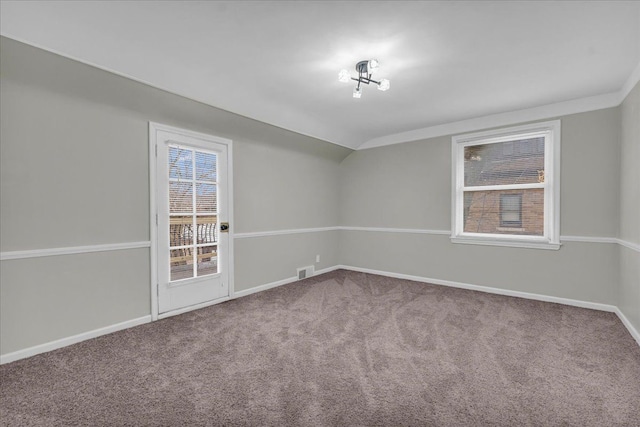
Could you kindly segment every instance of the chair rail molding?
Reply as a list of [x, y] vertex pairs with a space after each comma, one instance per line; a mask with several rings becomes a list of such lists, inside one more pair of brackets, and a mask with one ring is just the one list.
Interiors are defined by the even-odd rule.
[[63, 247], [39, 249], [30, 250], [10, 251], [0, 252], [0, 261], [21, 259], [54, 256], [79, 254], [97, 252], [134, 249], [143, 248], [148, 248], [152, 245], [150, 241], [140, 241], [134, 242], [115, 243], [68, 247]]

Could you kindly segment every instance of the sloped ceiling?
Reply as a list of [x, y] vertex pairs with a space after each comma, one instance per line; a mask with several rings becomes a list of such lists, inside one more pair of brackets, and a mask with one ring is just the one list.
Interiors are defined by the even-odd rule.
[[[489, 125], [617, 105], [625, 88], [638, 79], [640, 56], [640, 2], [589, 1], [551, 2], [287, 2], [196, 2], [144, 1], [113, 2], [3, 1], [0, 7], [0, 34], [244, 116], [352, 148], [362, 148], [396, 143]], [[343, 68], [351, 70], [360, 59], [378, 58], [381, 64], [377, 76], [390, 79], [392, 88], [385, 93], [366, 86], [361, 100], [352, 98], [352, 83], [339, 83], [336, 73]]]

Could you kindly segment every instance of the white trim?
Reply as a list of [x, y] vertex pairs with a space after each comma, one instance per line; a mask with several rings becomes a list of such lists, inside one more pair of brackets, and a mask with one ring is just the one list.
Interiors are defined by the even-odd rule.
[[344, 265], [338, 267], [342, 269], [408, 280], [463, 289], [471, 290], [494, 294], [523, 298], [533, 300], [556, 303], [573, 306], [592, 309], [609, 312], [615, 312], [617, 307], [613, 305], [564, 298], [511, 290], [470, 284], [459, 282], [424, 277], [371, 269]]
[[[451, 139], [451, 242], [456, 243], [482, 245], [523, 247], [527, 248], [556, 250], [560, 248], [560, 170], [561, 120], [555, 120], [459, 135], [454, 135]], [[544, 188], [544, 236], [511, 235], [488, 233], [468, 233], [463, 230], [463, 202], [464, 193], [470, 191], [495, 191], [519, 189], [525, 190], [532, 188]], [[510, 141], [514, 139], [532, 138], [533, 137], [544, 137], [544, 162], [545, 178], [543, 183], [511, 185], [466, 186], [464, 179], [464, 148], [471, 146], [494, 144]]]
[[[315, 272], [314, 276], [341, 269], [421, 282], [489, 293], [542, 301], [557, 303], [615, 313], [640, 346], [640, 334], [617, 306], [590, 302], [502, 289], [445, 280], [429, 278], [344, 265], [336, 265]], [[93, 338], [132, 327], [152, 322], [151, 315], [138, 318], [50, 342], [3, 355], [0, 355], [0, 365], [64, 347]], [[163, 314], [160, 318], [165, 318], [192, 310], [202, 308], [233, 299], [242, 297], [298, 281], [297, 277], [292, 277], [276, 281], [237, 292], [229, 297], [222, 298]]]
[[519, 248], [539, 249], [550, 250], [557, 250], [561, 248], [562, 243], [549, 243], [545, 241], [540, 242], [532, 241], [499, 239], [501, 240], [490, 238], [483, 238], [459, 236], [449, 238], [451, 242], [457, 244], [466, 244], [486, 246], [514, 247]]
[[159, 123], [155, 122], [149, 122], [149, 129], [156, 131], [164, 131], [169, 133], [176, 134], [200, 140], [205, 143], [214, 142], [226, 145], [232, 144], [232, 140], [225, 138], [203, 133], [189, 130]]
[[[234, 259], [233, 255], [234, 249], [233, 242], [234, 238], [233, 207], [233, 141], [230, 139], [149, 121], [149, 159], [150, 165], [149, 169], [150, 191], [150, 229], [152, 258], [150, 262], [151, 274], [151, 317], [155, 320], [230, 299], [234, 288]], [[226, 201], [227, 213], [226, 218], [220, 215], [220, 220], [229, 222], [230, 225], [227, 238], [227, 268], [226, 277], [228, 294], [222, 298], [217, 299], [160, 314], [159, 284], [158, 263], [158, 245], [160, 241], [158, 234], [158, 205], [157, 194], [158, 188], [157, 183], [158, 163], [158, 132], [163, 132], [178, 136], [182, 136], [197, 141], [191, 141], [188, 145], [195, 145], [206, 150], [209, 143], [224, 145], [226, 154], [226, 174], [224, 178], [226, 182]]]
[[561, 304], [602, 311], [615, 313], [638, 344], [640, 346], [640, 334], [617, 306], [612, 305], [572, 299], [544, 295], [483, 286], [451, 281], [397, 273], [344, 265], [339, 265], [334, 269], [342, 269], [359, 272], [372, 274], [433, 284], [477, 291], [488, 293], [541, 301]]
[[[79, 254], [97, 252], [134, 249], [150, 247], [153, 254], [156, 250], [150, 241], [95, 245], [16, 251], [0, 252], [0, 261], [41, 257]], [[298, 229], [247, 233], [236, 233], [233, 238], [246, 238], [305, 233], [342, 230], [353, 231], [419, 234], [438, 235], [451, 235], [451, 230], [413, 229], [378, 227], [335, 226], [337, 227]], [[563, 235], [559, 237], [562, 242], [605, 243], [621, 245], [635, 251], [640, 252], [640, 244], [612, 237], [582, 236]], [[155, 222], [153, 213], [151, 216]]]
[[447, 235], [450, 235], [450, 230], [419, 229], [392, 228], [374, 227], [363, 227], [345, 226], [341, 226], [337, 228], [341, 229], [339, 230], [354, 231], [379, 232], [406, 233], [413, 234]]
[[228, 196], [226, 201], [227, 205], [227, 215], [229, 224], [230, 224], [228, 232], [228, 251], [227, 255], [228, 261], [227, 265], [229, 270], [227, 275], [228, 285], [228, 295], [230, 299], [234, 294], [235, 275], [234, 274], [235, 269], [234, 246], [235, 235], [234, 208], [234, 189], [233, 184], [234, 180], [233, 169], [233, 141], [228, 139], [227, 150], [227, 159], [226, 163], [227, 173], [226, 179]]
[[234, 236], [235, 239], [250, 238], [271, 236], [282, 235], [297, 234], [338, 230], [342, 227], [333, 226], [335, 227], [303, 228], [305, 229], [289, 229], [269, 231], [254, 232], [236, 233]]
[[0, 356], [0, 364], [8, 363], [47, 352], [61, 348], [97, 337], [151, 322], [151, 316], [145, 316], [104, 327], [46, 343], [9, 353]]
[[158, 315], [158, 320], [186, 313], [195, 310], [211, 306], [220, 303], [228, 301], [232, 298], [227, 296], [225, 297], [219, 298], [201, 303], [162, 313]]
[[[305, 280], [309, 278], [299, 279], [295, 277], [291, 277], [250, 288], [245, 290], [239, 291], [234, 293], [233, 298], [239, 298], [256, 293], [291, 283], [301, 280]], [[336, 270], [342, 267], [336, 265], [334, 266], [319, 270], [316, 270], [312, 277], [322, 274], [328, 273]]]
[[351, 231], [384, 232], [418, 234], [449, 235], [451, 231], [447, 230], [417, 229], [394, 228], [382, 227], [367, 227], [345, 226], [334, 226], [332, 227], [309, 228], [297, 229], [292, 229], [268, 231], [256, 232], [236, 233], [234, 237], [237, 239], [247, 238], [262, 237], [281, 235], [298, 234], [340, 230]]
[[618, 106], [622, 102], [621, 91], [610, 93], [531, 108], [485, 116], [432, 126], [371, 139], [360, 145], [356, 150], [366, 149], [432, 138], [457, 134], [496, 127], [513, 125], [513, 124], [539, 120], [544, 120], [584, 112], [599, 110]]
[[359, 145], [355, 150], [360, 150], [397, 144], [456, 134], [532, 121], [547, 119], [619, 106], [626, 98], [640, 80], [640, 61], [623, 85], [618, 91], [530, 108], [472, 118], [458, 121], [435, 125], [413, 130], [384, 136], [371, 139]]
[[635, 328], [625, 315], [623, 313], [620, 309], [619, 307], [615, 307], [615, 313], [619, 318], [623, 324], [638, 344], [640, 347], [640, 332], [637, 330]]
[[0, 252], [0, 261], [42, 257], [78, 254], [97, 252], [146, 248], [150, 247], [151, 241], [140, 241], [138, 242], [133, 242], [106, 244], [69, 247], [63, 247], [42, 249]]
[[[311, 228], [266, 231], [256, 232], [236, 233], [233, 238], [238, 239], [284, 235], [310, 233], [328, 231], [335, 231], [339, 230], [352, 231], [416, 234], [439, 235], [451, 235], [451, 230], [423, 229], [415, 229], [384, 227], [368, 227], [346, 226], [335, 226], [331, 227]], [[640, 245], [613, 237], [585, 236], [561, 235], [559, 244], [552, 244], [544, 243], [545, 249], [558, 249], [554, 246], [561, 246], [562, 242], [603, 243], [616, 243], [636, 251], [640, 251]], [[523, 244], [518, 247], [540, 247], [534, 242], [518, 242]], [[479, 241], [475, 241], [470, 244], [484, 244]], [[509, 242], [508, 246], [516, 246]], [[496, 245], [493, 241], [489, 245]]]
[[640, 62], [619, 91], [550, 104], [531, 108], [495, 114], [458, 121], [430, 126], [418, 129], [374, 138], [356, 146], [352, 146], [308, 133], [265, 122], [228, 109], [216, 106], [207, 101], [173, 91], [127, 74], [62, 52], [8, 33], [0, 31], [0, 35], [7, 38], [57, 55], [133, 81], [204, 105], [236, 114], [264, 123], [353, 150], [359, 150], [397, 144], [402, 143], [495, 127], [503, 126], [530, 121], [541, 120], [573, 114], [615, 107], [621, 104], [640, 79]]
[[339, 146], [354, 150], [359, 150], [397, 144], [402, 143], [495, 127], [503, 126], [530, 121], [541, 120], [573, 114], [615, 107], [621, 104], [640, 79], [640, 62], [619, 91], [550, 104], [531, 108], [495, 114], [458, 121], [430, 126], [414, 130], [374, 138], [356, 146], [347, 145], [299, 130], [295, 130], [265, 122], [228, 109], [216, 106], [207, 101], [173, 91], [132, 76], [62, 52], [8, 33], [0, 31], [0, 35], [16, 41], [92, 67], [145, 85], [198, 103], [239, 115], [313, 138], [323, 140]]
[[158, 320], [159, 309], [158, 308], [158, 287], [157, 260], [158, 248], [157, 250], [158, 238], [157, 218], [156, 183], [157, 169], [156, 165], [157, 147], [157, 131], [154, 123], [149, 122], [148, 128], [149, 136], [149, 193], [150, 237], [151, 241], [150, 250], [150, 284], [151, 306], [151, 315], [152, 321]]
[[476, 186], [472, 186], [464, 187], [463, 192], [487, 191], [500, 191], [504, 190], [537, 189], [545, 189], [545, 183], [528, 183], [526, 184], [502, 184], [496, 185]]
[[564, 242], [574, 242], [597, 243], [612, 243], [614, 244], [618, 242], [616, 238], [607, 237], [587, 236], [581, 236], [563, 235], [560, 239]]
[[240, 298], [249, 295], [267, 290], [273, 288], [292, 283], [299, 280], [296, 276], [272, 282], [254, 287], [244, 290], [235, 292], [233, 296], [235, 298]]
[[629, 249], [633, 250], [637, 252], [640, 252], [640, 244], [635, 243], [628, 241], [620, 239], [614, 239], [616, 243]]

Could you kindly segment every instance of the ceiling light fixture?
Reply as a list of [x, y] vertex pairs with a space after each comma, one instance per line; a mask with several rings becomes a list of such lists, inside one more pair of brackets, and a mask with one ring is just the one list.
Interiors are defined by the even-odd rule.
[[361, 61], [357, 63], [355, 68], [358, 73], [358, 78], [351, 77], [350, 73], [345, 69], [341, 70], [338, 75], [339, 82], [348, 82], [351, 80], [358, 82], [357, 86], [354, 88], [353, 95], [354, 98], [361, 98], [362, 93], [361, 84], [368, 84], [373, 83], [377, 85], [379, 90], [384, 91], [388, 90], [390, 87], [390, 82], [386, 79], [382, 79], [378, 81], [372, 79], [372, 74], [379, 66], [379, 61], [376, 59]]

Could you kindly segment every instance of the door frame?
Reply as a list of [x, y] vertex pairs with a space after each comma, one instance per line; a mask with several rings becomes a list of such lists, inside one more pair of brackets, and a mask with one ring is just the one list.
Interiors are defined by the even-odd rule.
[[[215, 136], [149, 121], [149, 165], [150, 239], [151, 243], [150, 250], [151, 314], [152, 321], [194, 310], [232, 299], [234, 295], [234, 248], [233, 181], [233, 167], [232, 140]], [[227, 145], [227, 197], [229, 229], [228, 258], [229, 263], [228, 268], [229, 296], [161, 314], [159, 314], [158, 295], [159, 286], [158, 281], [158, 235], [157, 212], [157, 192], [158, 188], [157, 177], [157, 131], [165, 131], [220, 144]]]

